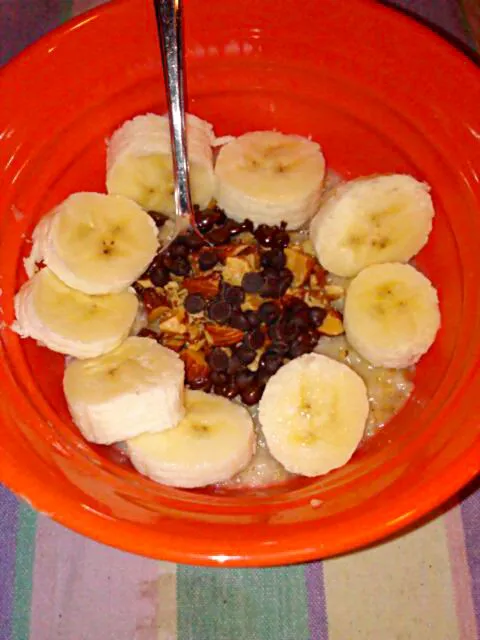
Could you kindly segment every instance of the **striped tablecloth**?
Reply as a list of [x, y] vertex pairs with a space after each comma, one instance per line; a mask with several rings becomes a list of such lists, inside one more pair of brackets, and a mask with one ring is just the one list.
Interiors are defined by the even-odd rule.
[[[374, 548], [324, 562], [262, 570], [235, 570], [196, 568], [148, 560], [105, 547], [69, 531], [32, 510], [0, 485], [0, 640], [382, 640], [480, 640], [480, 491], [478, 482], [450, 505], [449, 509], [412, 532]], [[91, 0], [34, 0], [0, 0], [0, 64], [62, 20], [99, 3]], [[465, 0], [463, 7], [453, 0], [404, 0], [396, 2], [431, 20], [472, 46], [480, 20], [479, 0]]]

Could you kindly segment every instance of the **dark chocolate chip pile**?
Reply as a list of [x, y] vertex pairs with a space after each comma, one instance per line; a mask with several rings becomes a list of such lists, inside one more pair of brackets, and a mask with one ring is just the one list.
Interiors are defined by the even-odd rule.
[[[323, 321], [327, 312], [322, 307], [311, 307], [289, 290], [295, 277], [288, 268], [285, 249], [291, 241], [284, 222], [279, 226], [260, 225], [255, 229], [249, 219], [240, 223], [226, 217], [223, 211], [216, 208], [205, 211], [195, 210], [196, 231], [191, 230], [179, 237], [161, 254], [156, 257], [142, 278], [148, 278], [154, 287], [161, 288], [173, 279], [182, 284], [182, 279], [197, 274], [208, 278], [209, 274], [216, 273], [218, 289], [214, 288], [214, 295], [209, 291], [191, 291], [184, 299], [183, 305], [188, 314], [202, 318], [223, 333], [225, 342], [206, 344], [202, 351], [190, 356], [196, 361], [190, 372], [187, 358], [186, 383], [190, 388], [211, 391], [229, 399], [238, 395], [247, 406], [258, 402], [269, 379], [288, 360], [312, 351], [316, 346], [319, 336], [317, 329]], [[221, 277], [225, 256], [233, 237], [248, 233], [259, 255], [259, 269], [245, 273], [239, 287], [224, 282]], [[154, 309], [158, 293], [155, 288], [146, 289], [137, 283], [136, 290], [148, 310]], [[241, 308], [250, 294], [264, 299], [256, 310]], [[161, 343], [171, 347], [163, 336], [147, 328], [140, 335], [154, 337]], [[159, 228], [166, 218], [158, 214], [151, 214]], [[181, 356], [183, 348], [188, 349], [188, 337], [183, 340], [174, 336], [179, 341]]]

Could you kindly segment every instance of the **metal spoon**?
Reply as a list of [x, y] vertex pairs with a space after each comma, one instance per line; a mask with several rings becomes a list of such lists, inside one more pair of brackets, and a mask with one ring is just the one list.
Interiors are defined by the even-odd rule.
[[183, 42], [182, 0], [154, 0], [156, 19], [161, 51], [162, 63], [169, 117], [173, 167], [175, 208], [176, 212], [174, 228], [162, 247], [163, 250], [172, 242], [179, 233], [183, 232], [194, 219], [189, 184], [189, 173], [187, 156], [186, 139], [184, 97], [184, 67]]

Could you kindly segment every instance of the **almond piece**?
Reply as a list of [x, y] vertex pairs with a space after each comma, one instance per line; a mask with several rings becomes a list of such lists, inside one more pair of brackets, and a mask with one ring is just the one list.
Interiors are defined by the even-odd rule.
[[202, 352], [188, 348], [181, 353], [180, 356], [185, 364], [185, 376], [187, 383], [197, 383], [201, 381], [207, 381], [210, 369]]
[[222, 273], [224, 281], [235, 286], [240, 286], [243, 278], [245, 274], [256, 270], [258, 261], [256, 252], [253, 251], [240, 256], [226, 257], [225, 264]]
[[165, 334], [160, 337], [160, 341], [162, 345], [178, 353], [182, 350], [185, 345], [185, 337], [180, 335]]
[[326, 296], [323, 289], [311, 289], [306, 291], [304, 298], [305, 302], [310, 306], [319, 306], [325, 308], [328, 306], [329, 300]]
[[310, 276], [310, 287], [322, 287], [325, 285], [326, 277], [326, 271], [317, 263], [315, 263], [312, 272]]
[[294, 287], [299, 287], [303, 285], [311, 274], [316, 262], [314, 258], [296, 249], [287, 247], [284, 251], [287, 260], [286, 267], [292, 272], [294, 277], [292, 285]]
[[168, 299], [164, 292], [158, 290], [153, 287], [149, 287], [144, 289], [141, 294], [142, 301], [148, 314], [155, 309], [161, 307], [168, 307]]
[[242, 243], [232, 243], [222, 246], [216, 247], [216, 251], [221, 261], [225, 262], [227, 258], [237, 256], [242, 253], [245, 249], [249, 248], [249, 245]]
[[336, 285], [326, 285], [324, 288], [325, 293], [329, 300], [337, 300], [345, 296], [345, 291], [343, 287]]
[[244, 301], [241, 306], [242, 311], [253, 310], [255, 311], [258, 310], [262, 303], [266, 300], [258, 294], [251, 294], [247, 293]]
[[220, 282], [220, 273], [212, 273], [208, 275], [190, 278], [184, 278], [182, 285], [189, 293], [199, 293], [208, 298], [213, 298], [218, 294]]
[[204, 325], [195, 323], [189, 323], [188, 326], [188, 339], [189, 343], [196, 342], [200, 340], [204, 337]]
[[322, 324], [318, 327], [318, 331], [322, 334], [330, 336], [337, 336], [343, 334], [344, 332], [342, 317], [340, 313], [333, 309], [329, 309]]
[[171, 317], [172, 309], [168, 306], [160, 306], [155, 308], [148, 313], [148, 322], [150, 323], [158, 320], [162, 321]]
[[164, 320], [159, 324], [159, 331], [168, 333], [179, 334], [185, 334], [187, 331], [187, 325], [185, 321], [185, 310], [179, 308], [171, 317]]
[[203, 338], [195, 341], [190, 341], [189, 339], [189, 348], [194, 351], [198, 351], [203, 350], [206, 345], [207, 345], [207, 340]]
[[216, 325], [217, 324], [207, 324], [205, 327], [205, 331], [208, 341], [215, 346], [230, 346], [236, 344], [242, 340], [244, 335], [244, 332], [238, 329], [232, 327]]

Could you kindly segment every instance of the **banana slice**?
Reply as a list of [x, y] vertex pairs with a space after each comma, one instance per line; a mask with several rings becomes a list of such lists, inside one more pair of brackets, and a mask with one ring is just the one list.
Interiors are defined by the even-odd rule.
[[[159, 212], [173, 217], [175, 210], [171, 149], [168, 117], [154, 114], [139, 115], [126, 123], [114, 132], [107, 148], [107, 192], [128, 196], [148, 210]], [[212, 147], [215, 141], [212, 125], [188, 113], [186, 119], [190, 183], [193, 204], [205, 209], [212, 200], [215, 182]]]
[[14, 303], [16, 316], [15, 330], [23, 337], [31, 337], [54, 351], [80, 358], [96, 357], [115, 348], [126, 338], [137, 314], [138, 302], [136, 295], [131, 291], [101, 296], [90, 296], [68, 287], [51, 272], [48, 268], [44, 268], [23, 285], [15, 297]]
[[403, 368], [414, 364], [432, 345], [441, 322], [437, 293], [429, 280], [411, 265], [398, 263], [378, 264], [365, 269], [351, 282], [346, 295], [344, 314], [344, 322], [347, 338], [355, 350], [374, 365], [392, 368]]
[[257, 225], [263, 223], [270, 225], [276, 225], [285, 220], [288, 229], [298, 229], [316, 213], [320, 200], [325, 173], [325, 159], [318, 144], [303, 137], [271, 131], [258, 131], [245, 134], [222, 147], [217, 158], [215, 169], [217, 180], [216, 200], [219, 206], [232, 218], [239, 221], [249, 218]]
[[360, 376], [347, 366], [323, 355], [307, 354], [291, 361], [282, 367], [268, 382], [259, 405], [259, 417], [270, 452], [288, 471], [307, 476], [318, 476], [346, 464], [354, 452], [363, 436], [369, 409], [366, 386]]
[[194, 488], [225, 481], [245, 468], [253, 456], [255, 449], [255, 438], [252, 420], [247, 410], [241, 406], [224, 398], [199, 391], [185, 391], [186, 415], [176, 428], [154, 435], [142, 435], [127, 441], [127, 447], [132, 463], [138, 471], [156, 481], [167, 485], [186, 488]]
[[352, 277], [371, 264], [390, 262], [407, 262], [425, 245], [431, 232], [434, 209], [428, 186], [407, 175], [397, 174], [357, 179], [343, 184], [336, 188], [321, 206], [310, 227], [310, 237], [321, 265], [330, 272], [339, 276]]
[[74, 421], [86, 439], [97, 444], [111, 444], [145, 433], [154, 433], [175, 427], [184, 415], [183, 399], [184, 365], [176, 353], [160, 345], [154, 340], [148, 338], [130, 337], [114, 350], [97, 358], [73, 361], [66, 366], [63, 384], [65, 395]]
[[102, 294], [119, 292], [132, 284], [145, 270], [152, 260], [159, 246], [156, 226], [150, 216], [135, 203], [121, 196], [84, 192], [71, 195], [52, 212], [40, 221], [33, 233], [33, 246], [31, 255], [25, 263], [29, 276], [34, 269], [32, 263], [41, 260], [68, 286], [88, 294]]

